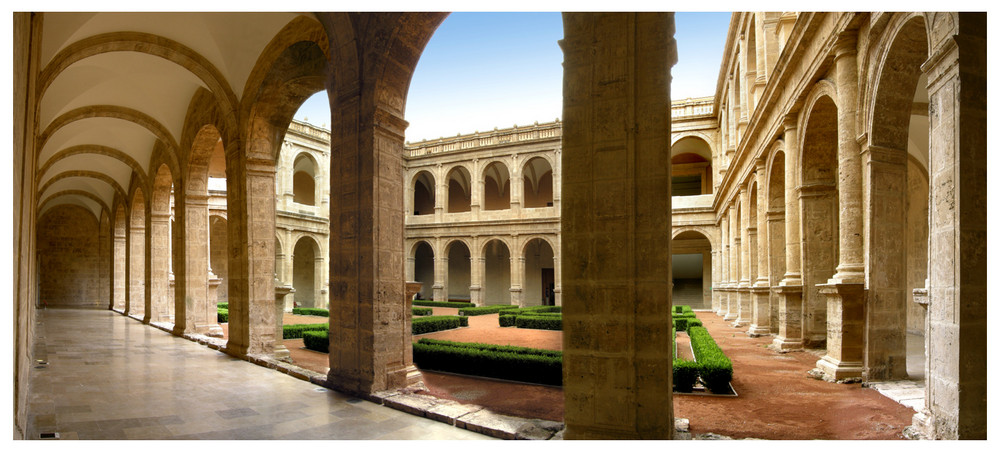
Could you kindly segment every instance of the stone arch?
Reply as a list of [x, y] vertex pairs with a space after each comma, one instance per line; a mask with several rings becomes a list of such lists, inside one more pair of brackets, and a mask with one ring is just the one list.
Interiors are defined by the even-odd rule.
[[464, 212], [471, 211], [472, 191], [472, 181], [471, 174], [467, 168], [461, 164], [456, 164], [450, 168], [446, 175], [446, 212], [451, 213]]
[[552, 206], [554, 201], [554, 168], [553, 163], [543, 156], [536, 156], [526, 160], [522, 166], [522, 182], [524, 190], [522, 191], [523, 205], [526, 208], [531, 208]]
[[320, 188], [321, 172], [319, 172], [319, 166], [314, 157], [308, 152], [301, 152], [294, 158], [293, 169], [293, 202], [302, 204], [315, 206], [320, 198], [318, 193]]
[[[97, 204], [103, 212], [109, 212], [108, 207], [104, 200], [95, 195], [91, 192], [82, 190], [73, 189], [69, 189], [55, 192], [43, 199], [37, 204], [39, 219], [50, 209], [61, 204], [68, 203], [80, 206], [90, 210], [91, 207], [73, 200], [73, 197], [78, 196], [86, 198]], [[59, 203], [55, 201], [62, 199]]]
[[779, 142], [781, 146], [775, 145], [768, 157], [766, 182], [767, 218], [768, 260], [770, 281], [772, 286], [772, 290], [769, 296], [771, 312], [769, 316], [771, 330], [776, 333], [779, 328], [779, 309], [780, 295], [773, 289], [781, 282], [786, 270], [786, 258], [785, 249], [786, 245], [785, 228], [785, 185], [789, 183], [785, 182], [785, 156], [783, 144]]
[[302, 234], [295, 241], [292, 253], [293, 257], [292, 284], [295, 289], [294, 299], [297, 307], [320, 307], [321, 299], [319, 295], [322, 288], [322, 281], [321, 264], [323, 259], [322, 252], [318, 242], [314, 236], [307, 234]]
[[686, 134], [673, 141], [671, 148], [671, 188], [673, 196], [681, 196], [707, 194], [711, 194], [714, 186], [713, 180], [712, 163], [713, 151], [709, 141], [701, 134]]
[[829, 84], [822, 82], [814, 90], [804, 111], [799, 166], [802, 233], [801, 244], [803, 287], [803, 334], [806, 345], [819, 347], [825, 345], [827, 299], [816, 286], [827, 282], [834, 274], [839, 261], [839, 211], [837, 187], [838, 175], [838, 110], [834, 100], [835, 94]]
[[671, 242], [672, 265], [671, 274], [673, 305], [687, 305], [694, 309], [712, 309], [712, 252], [714, 248], [711, 235], [703, 228], [691, 226], [681, 228], [674, 229]]
[[40, 183], [48, 170], [56, 163], [63, 159], [82, 154], [92, 154], [111, 157], [120, 161], [131, 168], [135, 173], [139, 175], [142, 181], [148, 181], [145, 171], [138, 162], [129, 155], [117, 149], [101, 145], [91, 144], [85, 145], [76, 145], [61, 150], [52, 155], [38, 170], [36, 178], [36, 183]]
[[131, 200], [129, 205], [130, 211], [128, 215], [128, 295], [126, 314], [134, 317], [145, 318], [147, 302], [146, 297], [146, 245], [147, 205], [142, 188], [134, 185]]
[[446, 275], [444, 281], [444, 297], [449, 301], [471, 301], [471, 248], [468, 242], [464, 239], [460, 238], [449, 240], [444, 249], [444, 255], [447, 262]]
[[483, 278], [482, 299], [483, 305], [506, 304], [511, 304], [511, 271], [512, 265], [510, 244], [504, 239], [497, 236], [483, 241], [481, 255], [484, 264], [483, 269]]
[[414, 215], [429, 215], [435, 213], [435, 197], [436, 193], [435, 178], [432, 172], [425, 170], [420, 170], [411, 178], [411, 188], [412, 194], [411, 201], [412, 205], [408, 211]]
[[411, 276], [414, 282], [420, 282], [422, 288], [418, 291], [419, 299], [425, 300], [432, 299], [435, 282], [435, 252], [432, 242], [427, 240], [417, 240], [412, 245], [408, 257], [413, 260], [412, 265], [413, 267]]
[[162, 163], [156, 168], [151, 184], [149, 235], [150, 247], [150, 296], [151, 320], [158, 322], [172, 321], [174, 312], [170, 282], [170, 276], [172, 272], [172, 259], [174, 255], [172, 245], [170, 219], [172, 214], [173, 182], [173, 174], [166, 163]]
[[870, 193], [866, 239], [869, 243], [866, 273], [868, 296], [865, 314], [866, 340], [864, 354], [865, 380], [879, 381], [906, 378], [911, 373], [920, 379], [924, 374], [923, 360], [908, 365], [907, 333], [923, 334], [926, 309], [913, 301], [913, 290], [924, 287], [928, 275], [929, 187], [927, 175], [922, 171], [929, 161], [930, 135], [927, 81], [921, 67], [929, 56], [930, 38], [925, 17], [919, 14], [894, 15], [874, 50], [876, 64], [872, 77], [874, 94], [870, 104], [868, 150], [872, 163], [866, 170]]
[[482, 174], [483, 189], [482, 194], [483, 199], [482, 204], [483, 210], [498, 210], [509, 209], [511, 205], [511, 177], [508, 169], [506, 163], [499, 159], [492, 160], [485, 164]]
[[50, 122], [39, 136], [37, 149], [43, 150], [49, 139], [60, 129], [76, 121], [94, 118], [111, 118], [126, 121], [137, 125], [147, 130], [160, 141], [163, 142], [169, 152], [176, 154], [178, 147], [176, 140], [166, 127], [154, 118], [143, 112], [125, 107], [109, 105], [92, 105], [74, 109], [64, 113]]
[[532, 235], [524, 239], [521, 251], [521, 256], [524, 260], [524, 274], [522, 278], [523, 292], [522, 304], [526, 306], [543, 305], [557, 305], [556, 290], [560, 287], [556, 263], [556, 248], [550, 239], [540, 235]]

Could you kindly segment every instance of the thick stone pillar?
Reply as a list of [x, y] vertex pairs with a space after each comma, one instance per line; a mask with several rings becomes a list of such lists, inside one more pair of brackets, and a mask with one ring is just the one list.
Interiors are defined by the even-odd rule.
[[145, 313], [145, 287], [146, 279], [145, 234], [146, 228], [143, 226], [129, 225], [128, 262], [127, 297], [125, 315], [142, 317]]
[[247, 153], [249, 157], [237, 156], [227, 156], [228, 189], [227, 194], [228, 219], [227, 224], [229, 242], [246, 246], [227, 248], [229, 255], [228, 281], [229, 319], [229, 338], [226, 349], [229, 354], [241, 357], [249, 355], [272, 355], [276, 340], [280, 335], [275, 328], [274, 257], [275, 221], [274, 187], [275, 183], [274, 163], [269, 159], [258, 157], [266, 146]]
[[[434, 273], [435, 277], [435, 281], [432, 288], [433, 298], [434, 301], [447, 301], [448, 295], [448, 268], [449, 264], [447, 255], [443, 252], [434, 256], [435, 264]], [[438, 249], [442, 251], [444, 249]]]
[[797, 350], [803, 348], [802, 303], [801, 246], [801, 207], [799, 201], [799, 180], [798, 173], [800, 154], [797, 138], [797, 113], [790, 113], [784, 119], [785, 165], [784, 169], [785, 211], [784, 225], [785, 241], [785, 273], [783, 279], [774, 290], [779, 295], [778, 322], [778, 334], [771, 345], [779, 351]]
[[568, 296], [564, 308], [564, 378], [566, 438], [672, 439], [673, 435], [670, 297], [670, 231], [670, 198], [656, 195], [670, 194], [670, 131], [669, 70], [676, 60], [672, 13], [564, 13], [564, 102], [562, 246], [563, 286]]
[[818, 285], [821, 293], [827, 295], [827, 334], [826, 338], [827, 354], [817, 362], [817, 367], [829, 379], [861, 378], [864, 341], [864, 302], [866, 295], [864, 287], [864, 250], [862, 172], [860, 149], [856, 133], [856, 114], [858, 99], [857, 45], [856, 31], [850, 30], [840, 35], [835, 48], [835, 59], [838, 105], [838, 200], [840, 213], [839, 218], [839, 263], [836, 274], [825, 284]]
[[476, 163], [477, 160], [474, 160], [472, 171], [474, 172], [471, 177], [470, 211], [474, 218], [478, 215], [482, 207], [484, 207], [484, 180], [481, 175], [482, 171]]
[[[512, 214], [515, 215], [519, 213], [523, 204], [524, 184], [520, 166], [518, 165], [509, 169], [511, 181], [510, 188], [510, 209]], [[554, 203], [557, 191], [557, 188], [555, 179], [557, 174], [553, 172], [553, 191]]]
[[114, 310], [124, 313], [126, 306], [126, 302], [127, 288], [126, 284], [127, 278], [126, 272], [127, 254], [127, 243], [125, 233], [115, 229], [113, 241], [113, 247], [114, 247], [112, 279], [113, 283], [112, 302]]
[[442, 215], [445, 213], [445, 204], [447, 200], [447, 175], [441, 171], [441, 166], [439, 163], [435, 184], [435, 195], [434, 204], [435, 223], [439, 223], [443, 221]]
[[930, 105], [930, 211], [927, 355], [929, 364], [926, 379], [926, 409], [914, 418], [931, 438], [987, 439], [987, 346], [983, 340], [987, 338], [987, 255], [983, 246], [987, 242], [986, 175], [987, 85], [987, 24], [985, 13], [940, 13], [934, 20], [930, 35], [941, 40], [932, 44], [932, 53], [922, 69], [927, 76]]
[[403, 268], [404, 250], [403, 174], [404, 132], [407, 124], [399, 114], [389, 110], [368, 91], [342, 93], [334, 105], [334, 136], [339, 136], [331, 147], [331, 194], [337, 194], [338, 200], [331, 203], [330, 298], [330, 369], [327, 382], [329, 386], [352, 394], [367, 394], [406, 386], [413, 365], [406, 362], [411, 336], [406, 323], [410, 316], [410, 306], [407, 302]]
[[727, 288], [728, 299], [727, 304], [726, 313], [723, 317], [724, 321], [733, 321], [737, 320], [739, 313], [739, 299], [738, 286], [740, 278], [740, 251], [739, 224], [738, 213], [736, 210], [735, 202], [729, 206], [728, 212], [729, 224], [729, 258], [728, 262], [729, 270], [729, 276]]
[[752, 281], [750, 261], [751, 256], [750, 249], [755, 246], [751, 233], [749, 210], [750, 206], [749, 201], [748, 182], [741, 185], [739, 194], [740, 204], [739, 214], [740, 218], [739, 246], [739, 261], [740, 277], [737, 283], [739, 300], [738, 309], [738, 316], [733, 325], [738, 326], [745, 326], [750, 323], [752, 312], [752, 296], [750, 292]]
[[183, 227], [178, 229], [176, 243], [183, 252], [183, 260], [178, 262], [178, 267], [175, 271], [175, 318], [174, 333], [179, 335], [188, 334], [204, 334], [221, 337], [223, 333], [218, 323], [216, 301], [209, 299], [209, 258], [207, 246], [210, 234], [208, 219], [208, 194], [194, 194], [188, 193], [184, 197], [175, 199], [176, 206], [177, 222]]
[[728, 311], [728, 293], [725, 289], [728, 287], [729, 273], [729, 236], [728, 215], [723, 213], [720, 217], [720, 242], [719, 263], [720, 273], [715, 293], [718, 295], [719, 303], [716, 314], [723, 318]]

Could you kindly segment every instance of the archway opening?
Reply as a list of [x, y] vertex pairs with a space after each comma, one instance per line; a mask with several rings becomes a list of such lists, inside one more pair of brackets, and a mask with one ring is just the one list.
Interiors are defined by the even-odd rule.
[[553, 170], [551, 164], [546, 159], [539, 157], [534, 157], [526, 162], [522, 170], [524, 189], [523, 193], [524, 207], [527, 208], [548, 207], [553, 206]]
[[551, 244], [546, 240], [539, 238], [534, 238], [525, 245], [524, 252], [525, 265], [523, 285], [524, 297], [523, 302], [525, 306], [546, 305], [551, 306], [556, 304], [556, 282], [554, 253]]
[[413, 184], [413, 215], [430, 215], [435, 213], [435, 183], [433, 175], [429, 172], [425, 171], [421, 171], [414, 177]]
[[428, 300], [433, 299], [433, 287], [435, 282], [434, 253], [433, 249], [427, 242], [421, 241], [416, 247], [414, 253], [414, 280], [421, 283], [421, 287], [417, 294], [416, 299]]
[[470, 291], [471, 281], [471, 273], [470, 250], [464, 242], [458, 241], [454, 241], [447, 247], [448, 267], [447, 283], [446, 286], [447, 292], [446, 297], [448, 301], [467, 302], [471, 301]]
[[126, 293], [127, 289], [126, 282], [127, 278], [126, 274], [127, 252], [127, 230], [126, 211], [124, 205], [118, 204], [115, 212], [113, 234], [113, 249], [112, 253], [113, 261], [113, 309], [120, 312], [124, 312], [126, 307]]
[[686, 196], [706, 194], [711, 194], [713, 190], [712, 169], [712, 149], [701, 137], [683, 137], [671, 146], [671, 196]]
[[318, 283], [317, 260], [322, 260], [319, 254], [319, 247], [315, 240], [310, 237], [303, 237], [296, 242], [293, 252], [293, 286], [295, 290], [294, 297], [296, 307], [317, 307], [320, 300], [317, 296], [318, 291], [321, 287]]
[[485, 270], [483, 294], [483, 301], [484, 305], [499, 304], [511, 304], [511, 261], [509, 248], [504, 242], [494, 239], [484, 244], [483, 253], [485, 261]]
[[146, 227], [145, 199], [141, 189], [136, 189], [130, 206], [131, 210], [129, 218], [129, 262], [128, 315], [143, 319], [146, 313], [145, 282], [145, 272], [146, 268], [145, 259], [145, 235]]
[[803, 278], [803, 338], [806, 345], [812, 347], [824, 347], [826, 339], [827, 297], [819, 292], [817, 285], [826, 283], [834, 274], [839, 261], [839, 204], [837, 191], [838, 177], [838, 111], [834, 101], [827, 96], [822, 96], [814, 104], [807, 118], [802, 146], [800, 198], [801, 202], [802, 238], [801, 254]]
[[483, 210], [501, 210], [510, 208], [510, 176], [507, 168], [502, 162], [493, 162], [487, 166], [483, 173]]
[[780, 295], [776, 290], [786, 271], [785, 242], [785, 176], [784, 152], [778, 150], [771, 162], [769, 173], [767, 189], [767, 235], [770, 253], [768, 260], [772, 289], [769, 296], [770, 306], [770, 314], [769, 319], [771, 332], [777, 334], [779, 327], [779, 311]]
[[671, 276], [672, 286], [672, 305], [687, 305], [696, 310], [701, 309], [712, 310], [712, 267], [711, 244], [707, 238], [701, 233], [696, 231], [685, 231], [676, 235], [671, 242], [672, 262]]
[[210, 253], [210, 279], [218, 279], [218, 284], [215, 301], [209, 301], [213, 305], [222, 302], [228, 302], [228, 284], [229, 280], [228, 247], [228, 220], [222, 216], [214, 215], [210, 217], [210, 237], [209, 241]]
[[461, 166], [457, 166], [448, 173], [447, 180], [447, 213], [467, 212], [471, 210], [471, 176], [468, 170]]
[[171, 220], [173, 212], [173, 187], [172, 174], [166, 164], [161, 164], [154, 177], [151, 198], [150, 243], [150, 281], [151, 309], [150, 320], [156, 322], [173, 322], [174, 307], [171, 288], [172, 253]]
[[305, 205], [315, 206], [317, 198], [316, 194], [317, 186], [316, 182], [318, 174], [318, 166], [312, 157], [305, 153], [298, 155], [295, 159], [293, 167], [293, 202]]

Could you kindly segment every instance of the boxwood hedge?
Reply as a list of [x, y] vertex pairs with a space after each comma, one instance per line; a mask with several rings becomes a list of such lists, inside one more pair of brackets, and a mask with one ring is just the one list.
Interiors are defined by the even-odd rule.
[[428, 307], [428, 308], [411, 307], [411, 312], [413, 316], [423, 316], [432, 315], [433, 311], [433, 309]]
[[318, 330], [314, 331], [306, 331], [302, 333], [303, 342], [305, 347], [308, 349], [324, 353], [329, 353], [329, 332], [325, 330]]
[[729, 384], [732, 379], [733, 373], [732, 363], [718, 346], [712, 337], [703, 326], [693, 326], [688, 328], [688, 333], [699, 371], [699, 376], [709, 390], [715, 393], [730, 393], [730, 388]]
[[283, 325], [283, 339], [303, 338], [303, 332], [310, 331], [321, 331], [319, 330], [327, 331], [329, 327], [329, 323], [324, 323], [320, 324], [305, 324]]
[[293, 308], [292, 313], [299, 315], [307, 315], [322, 316], [329, 317], [329, 310], [320, 308]]
[[414, 300], [411, 305], [417, 306], [440, 307], [461, 308], [470, 307], [474, 307], [474, 304], [467, 302], [444, 302], [436, 301], [418, 300]]
[[420, 334], [457, 328], [461, 326], [468, 326], [466, 321], [466, 325], [462, 325], [462, 321], [459, 316], [447, 316], [449, 315], [435, 316], [432, 315], [413, 319], [411, 325], [411, 330], [412, 334]]
[[227, 309], [228, 311], [228, 302], [218, 302], [217, 304], [217, 308], [220, 309]]
[[518, 328], [556, 330], [562, 330], [562, 318], [561, 314], [528, 314], [517, 315], [515, 325]]
[[228, 323], [228, 314], [229, 312], [227, 308], [220, 308], [217, 310], [218, 316], [217, 314], [218, 322], [219, 323]]
[[422, 369], [434, 370], [545, 384], [562, 385], [562, 352], [509, 346], [441, 341], [430, 339], [422, 339], [413, 345], [414, 362]]
[[472, 307], [460, 308], [458, 312], [459, 315], [470, 316], [475, 316], [495, 313], [499, 313], [501, 310], [508, 309], [512, 307], [512, 305], [507, 304], [505, 305], [496, 305], [477, 307]]

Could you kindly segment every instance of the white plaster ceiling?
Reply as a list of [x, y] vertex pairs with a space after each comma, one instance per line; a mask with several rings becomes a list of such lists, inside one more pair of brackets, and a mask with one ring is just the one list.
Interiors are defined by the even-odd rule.
[[[178, 145], [189, 105], [198, 88], [210, 89], [209, 84], [187, 68], [162, 57], [136, 50], [97, 53], [77, 60], [56, 74], [39, 98], [38, 131], [51, 133], [38, 155], [37, 164], [39, 170], [48, 165], [44, 175], [39, 175], [39, 189], [57, 175], [70, 170], [101, 173], [127, 191], [136, 175], [124, 160], [95, 153], [74, 154], [52, 161], [53, 155], [71, 147], [107, 147], [122, 152], [137, 163], [151, 177], [150, 161], [159, 133], [154, 130], [162, 127], [169, 145]], [[239, 100], [261, 53], [276, 34], [301, 13], [43, 13], [39, 68], [44, 71], [59, 55], [81, 41], [98, 35], [123, 32], [154, 35], [177, 43], [175, 51], [195, 53], [211, 66], [207, 69], [222, 76], [219, 83]], [[86, 191], [113, 210], [114, 189], [99, 178], [71, 177], [57, 180], [38, 196], [38, 203], [61, 191], [70, 191], [39, 207], [39, 218], [48, 209], [62, 202], [84, 206], [100, 218], [101, 204], [71, 191]], [[100, 114], [53, 126], [55, 119], [73, 110], [134, 111], [158, 124], [152, 130], [133, 121]]]
[[[908, 153], [912, 155], [916, 160], [922, 164], [924, 169], [928, 171], [929, 143], [929, 139], [930, 133], [928, 111], [915, 112], [911, 115], [908, 132]], [[915, 106], [924, 106], [928, 104], [927, 82], [926, 75], [922, 74], [918, 80], [913, 102]]]

